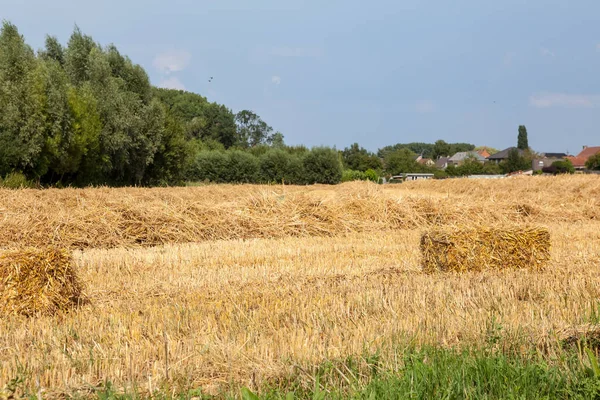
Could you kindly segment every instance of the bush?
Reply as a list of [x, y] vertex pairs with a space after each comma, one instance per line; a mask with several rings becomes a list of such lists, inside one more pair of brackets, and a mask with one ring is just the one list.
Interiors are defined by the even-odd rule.
[[589, 158], [586, 162], [586, 168], [590, 170], [600, 170], [600, 153], [597, 153]]
[[265, 152], [260, 158], [259, 165], [260, 163], [260, 181], [268, 183], [285, 183], [286, 179], [286, 174], [290, 168], [290, 156], [282, 150], [276, 149]]
[[448, 174], [443, 170], [437, 170], [435, 171], [434, 172], [434, 179], [444, 179], [448, 178]]
[[373, 182], [378, 183], [379, 181], [379, 176], [377, 172], [375, 170], [371, 169], [367, 169], [365, 172], [365, 175], [367, 179]]
[[368, 180], [368, 178], [365, 172], [363, 172], [355, 170], [344, 170], [342, 176], [341, 181], [343, 182], [358, 181], [363, 181]]
[[336, 184], [340, 182], [342, 178], [342, 166], [336, 150], [322, 147], [320, 148], [314, 148], [304, 156], [303, 161], [306, 182], [310, 184], [318, 183], [327, 184]]
[[225, 152], [217, 151], [200, 151], [196, 156], [188, 177], [192, 181], [203, 181], [207, 180], [214, 183], [220, 183], [229, 182], [230, 171], [229, 166], [229, 157]]
[[259, 177], [259, 172], [260, 166], [258, 158], [251, 154], [240, 150], [228, 151], [228, 162], [227, 167], [228, 171], [227, 178], [227, 182], [236, 183], [254, 183], [258, 181]]
[[570, 160], [566, 159], [568, 160], [562, 160], [553, 162], [551, 166], [556, 168], [556, 173], [559, 174], [566, 174], [564, 173], [572, 174], [576, 171], [573, 165]]
[[36, 186], [35, 183], [27, 179], [25, 175], [19, 172], [13, 172], [9, 174], [3, 179], [0, 179], [0, 187], [12, 189], [30, 188], [34, 188]]

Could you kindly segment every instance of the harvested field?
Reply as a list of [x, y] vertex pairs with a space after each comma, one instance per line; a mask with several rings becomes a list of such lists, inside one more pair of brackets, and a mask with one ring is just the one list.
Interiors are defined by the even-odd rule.
[[501, 226], [491, 227], [482, 225], [459, 228], [455, 227], [443, 227], [428, 231], [422, 235], [420, 245], [423, 258], [423, 270], [427, 272], [446, 271], [462, 272], [469, 271], [479, 271], [487, 269], [528, 269], [538, 270], [544, 267], [550, 256], [550, 235], [547, 229], [540, 227]]
[[[534, 178], [491, 181], [458, 180], [421, 182], [383, 187], [366, 184], [352, 184], [333, 187], [291, 187], [219, 186], [167, 189], [102, 189], [35, 191], [1, 191], [0, 243], [4, 244], [53, 242], [71, 246], [77, 273], [86, 286], [87, 303], [67, 313], [30, 317], [11, 315], [0, 320], [0, 388], [15, 376], [23, 376], [23, 386], [36, 393], [41, 387], [47, 398], [76, 393], [86, 396], [96, 386], [108, 380], [121, 389], [136, 387], [143, 394], [167, 386], [173, 392], [201, 386], [210, 393], [233, 384], [255, 387], [306, 371], [323, 361], [379, 350], [381, 368], [398, 362], [390, 350], [398, 343], [428, 344], [446, 347], [490, 343], [492, 333], [496, 348], [527, 352], [531, 345], [552, 356], [577, 337], [597, 332], [600, 291], [600, 178], [577, 176], [562, 178]], [[550, 257], [545, 269], [510, 269], [424, 274], [421, 267], [420, 238], [426, 230], [471, 221], [480, 223], [543, 224], [551, 235]]]
[[445, 223], [501, 222], [508, 221], [544, 223], [558, 221], [570, 222], [600, 220], [600, 178], [586, 176], [549, 178], [492, 180], [453, 180], [437, 182], [414, 182], [401, 185], [378, 186], [373, 184], [353, 183], [340, 185], [334, 190], [322, 186], [300, 187], [225, 185], [190, 188], [58, 189], [41, 191], [33, 190], [0, 190], [0, 246], [45, 246], [49, 244], [72, 248], [111, 248], [236, 239], [331, 236], [399, 229], [410, 229]]

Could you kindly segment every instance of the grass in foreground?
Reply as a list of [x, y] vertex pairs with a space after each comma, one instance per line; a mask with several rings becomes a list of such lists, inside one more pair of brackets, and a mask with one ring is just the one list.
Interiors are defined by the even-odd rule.
[[[462, 350], [425, 347], [420, 349], [403, 349], [397, 353], [397, 367], [390, 369], [380, 368], [377, 353], [359, 360], [329, 361], [320, 365], [308, 374], [304, 370], [288, 378], [267, 385], [254, 391], [244, 388], [214, 396], [203, 394], [201, 388], [178, 394], [170, 392], [168, 388], [157, 391], [150, 397], [158, 399], [189, 399], [240, 398], [244, 400], [267, 399], [370, 399], [575, 399], [600, 399], [600, 372], [597, 355], [586, 347], [580, 355], [575, 351], [564, 351], [559, 359], [548, 361], [537, 352], [526, 356], [511, 356], [484, 350]], [[149, 396], [134, 392], [121, 392], [108, 383], [89, 393], [90, 397], [102, 399], [133, 399]]]

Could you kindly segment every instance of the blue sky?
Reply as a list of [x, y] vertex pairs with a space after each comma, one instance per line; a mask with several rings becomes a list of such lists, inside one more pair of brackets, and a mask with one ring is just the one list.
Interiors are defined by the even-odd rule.
[[250, 108], [283, 134], [289, 144], [332, 145], [342, 148], [356, 141], [371, 151], [388, 144], [417, 141], [431, 142], [440, 139], [504, 148], [516, 144], [518, 124], [527, 125], [530, 145], [538, 151], [578, 153], [583, 145], [600, 145], [600, 3], [596, 0], [559, 1], [551, 0], [436, 0], [378, 0], [368, 1], [342, 0], [289, 1], [281, 0], [170, 0], [80, 0], [1, 0], [0, 17], [15, 23], [30, 45], [40, 49], [46, 34], [55, 35], [65, 44], [75, 24], [103, 45], [112, 43], [147, 70], [154, 84], [197, 92], [236, 111]]

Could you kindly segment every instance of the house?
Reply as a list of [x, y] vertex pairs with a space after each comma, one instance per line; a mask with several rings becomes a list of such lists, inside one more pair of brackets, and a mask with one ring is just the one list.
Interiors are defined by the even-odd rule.
[[403, 174], [391, 177], [390, 182], [393, 181], [412, 181], [416, 180], [433, 179], [434, 175], [435, 174], [427, 173], [403, 173]]
[[426, 158], [422, 158], [416, 162], [420, 163], [418, 164], [429, 166], [435, 166], [436, 162], [431, 159]]
[[539, 171], [546, 167], [550, 167], [554, 162], [559, 161], [561, 161], [565, 158], [537, 158], [532, 160], [532, 170], [535, 171]]
[[491, 154], [488, 150], [488, 148], [486, 147], [484, 147], [479, 150], [477, 150], [477, 153], [483, 157], [487, 159]]
[[487, 160], [492, 162], [499, 163], [502, 161], [507, 160], [510, 153], [513, 149], [517, 150], [520, 156], [522, 156], [524, 152], [524, 151], [515, 147], [510, 147], [508, 148], [503, 150], [488, 157], [487, 156]]
[[541, 153], [540, 156], [532, 160], [532, 170], [537, 171], [541, 170], [546, 167], [550, 167], [554, 162], [563, 160], [567, 157], [567, 153]]
[[586, 146], [583, 146], [583, 150], [575, 157], [567, 157], [572, 163], [575, 169], [580, 171], [586, 169], [585, 164], [590, 157], [596, 154], [600, 153], [600, 146], [594, 146], [590, 147]]
[[569, 156], [565, 153], [540, 153], [540, 156], [543, 158], [550, 158], [563, 159]]
[[448, 161], [449, 164], [454, 165], [460, 165], [470, 158], [475, 160], [481, 163], [483, 163], [487, 160], [475, 151], [470, 151], [468, 152], [459, 152], [453, 155]]
[[435, 167], [439, 169], [446, 169], [449, 163], [449, 157], [440, 157], [435, 163]]

